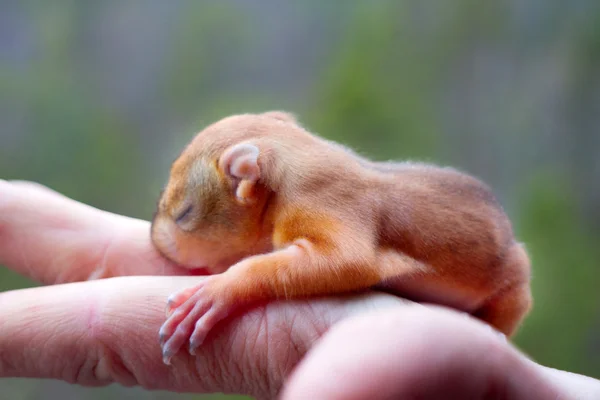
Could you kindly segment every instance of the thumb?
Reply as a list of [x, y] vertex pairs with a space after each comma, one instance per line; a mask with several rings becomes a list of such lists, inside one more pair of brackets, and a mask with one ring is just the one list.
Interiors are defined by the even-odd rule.
[[[348, 319], [333, 327], [307, 355], [290, 378], [282, 396], [286, 400], [312, 398], [325, 400], [340, 399], [345, 400], [379, 398], [383, 399], [412, 398], [428, 399], [453, 398], [486, 399], [490, 398], [541, 399], [570, 398], [580, 381], [574, 380], [559, 388], [542, 367], [526, 359], [497, 333], [479, 321], [467, 316], [447, 309], [415, 305], [411, 307], [396, 307], [389, 310]], [[600, 390], [597, 382], [596, 393]]]

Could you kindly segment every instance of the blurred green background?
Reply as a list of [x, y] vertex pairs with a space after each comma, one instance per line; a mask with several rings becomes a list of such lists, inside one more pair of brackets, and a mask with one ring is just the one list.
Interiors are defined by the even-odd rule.
[[[600, 2], [594, 0], [428, 1], [311, 1], [239, 0], [203, 1], [117, 0], [113, 1], [0, 1], [0, 178], [35, 180], [80, 201], [114, 212], [149, 219], [171, 162], [196, 131], [217, 119], [233, 113], [286, 109], [295, 112], [310, 130], [349, 145], [375, 159], [416, 159], [454, 165], [489, 182], [514, 222], [518, 237], [527, 244], [533, 261], [534, 309], [516, 339], [518, 346], [542, 364], [600, 378], [600, 48]], [[98, 399], [110, 396], [145, 399], [205, 398], [114, 387], [89, 389], [52, 381], [0, 380], [0, 397], [14, 399], [77, 398]], [[5, 290], [32, 284], [0, 267], [0, 289]]]

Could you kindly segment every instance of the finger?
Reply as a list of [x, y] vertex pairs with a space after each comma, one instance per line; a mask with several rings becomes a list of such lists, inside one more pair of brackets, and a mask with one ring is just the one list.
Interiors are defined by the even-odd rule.
[[289, 381], [283, 395], [284, 399], [316, 398], [325, 400], [336, 399], [346, 400], [372, 398], [390, 399], [395, 398], [419, 398], [423, 399], [456, 398], [482, 399], [493, 398], [535, 399], [568, 398], [565, 392], [556, 387], [552, 380], [540, 372], [541, 367], [526, 359], [489, 327], [473, 319], [448, 310], [435, 308], [404, 307], [348, 320], [331, 329], [301, 363]]
[[583, 400], [588, 399], [600, 399], [600, 380], [577, 374], [546, 367], [537, 367], [541, 368], [540, 372], [547, 376], [547, 378], [561, 388], [562, 398]]
[[160, 255], [151, 243], [148, 222], [109, 213], [72, 200], [38, 184], [23, 182], [12, 182], [0, 181], [0, 263], [35, 280], [45, 283], [59, 283], [126, 275], [179, 275], [190, 274], [189, 270], [175, 266]]
[[169, 294], [194, 284], [201, 278], [179, 277], [127, 277], [27, 289], [0, 294], [0, 377], [30, 377], [58, 379], [85, 385], [102, 385], [116, 382], [126, 385], [139, 385], [151, 389], [205, 393], [220, 392], [249, 394], [258, 398], [274, 398], [279, 391], [285, 378], [315, 340], [332, 324], [349, 315], [401, 304], [401, 300], [385, 295], [375, 294], [349, 297], [344, 299], [316, 299], [312, 301], [280, 302], [250, 310], [220, 323], [193, 357], [184, 349], [173, 357], [171, 366], [164, 366], [158, 338], [159, 327], [164, 320], [164, 306]]
[[[193, 369], [182, 371], [184, 375], [176, 376], [167, 368], [163, 368], [152, 359], [161, 356], [156, 333], [164, 315], [164, 302], [169, 292], [180, 287], [182, 278], [152, 277], [119, 278], [72, 284], [59, 285], [2, 293], [0, 300], [0, 377], [16, 376], [60, 379], [85, 385], [99, 385], [117, 382], [126, 385], [137, 384], [166, 387], [177, 379], [192, 380]], [[200, 386], [192, 388], [202, 391], [204, 387]]]

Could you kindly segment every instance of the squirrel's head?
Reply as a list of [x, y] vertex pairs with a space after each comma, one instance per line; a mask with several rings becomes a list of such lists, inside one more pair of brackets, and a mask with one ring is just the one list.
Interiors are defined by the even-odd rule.
[[284, 112], [270, 112], [262, 114], [245, 114], [226, 118], [206, 128], [197, 135], [172, 165], [168, 182], [160, 197], [151, 230], [151, 237], [154, 244], [162, 254], [179, 265], [191, 268], [205, 268], [214, 273], [221, 272], [243, 257], [265, 251], [265, 222], [267, 202], [273, 193], [264, 180], [264, 169], [267, 162], [260, 145], [260, 139], [271, 132], [289, 129], [289, 124], [296, 124], [294, 117]]

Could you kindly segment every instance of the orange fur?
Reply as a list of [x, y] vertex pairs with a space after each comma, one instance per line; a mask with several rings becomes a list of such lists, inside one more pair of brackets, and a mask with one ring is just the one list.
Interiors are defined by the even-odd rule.
[[[161, 197], [152, 227], [152, 239], [159, 250], [173, 261], [189, 267], [205, 267], [217, 273], [211, 293], [229, 304], [246, 304], [259, 300], [340, 293], [377, 287], [419, 300], [439, 302], [472, 313], [509, 336], [513, 334], [531, 306], [529, 260], [522, 246], [515, 241], [510, 222], [487, 186], [476, 179], [453, 169], [417, 163], [380, 163], [367, 160], [339, 145], [313, 135], [300, 126], [292, 115], [277, 111], [261, 114], [247, 114], [228, 117], [206, 128], [196, 136], [172, 166], [169, 182]], [[257, 146], [259, 153], [256, 164], [246, 164], [251, 157], [229, 160], [239, 152], [228, 150], [237, 145]], [[257, 171], [259, 180], [246, 179]], [[230, 162], [236, 162], [234, 170], [228, 170]]]

